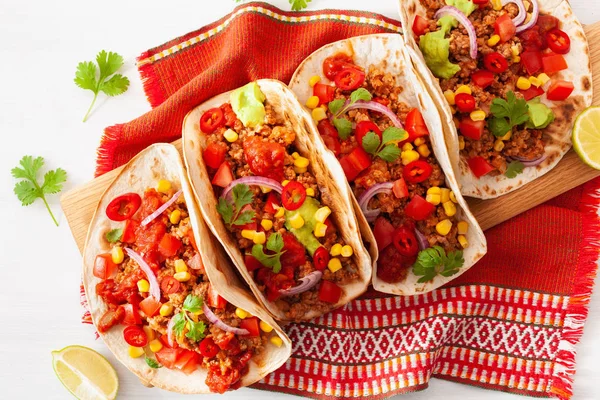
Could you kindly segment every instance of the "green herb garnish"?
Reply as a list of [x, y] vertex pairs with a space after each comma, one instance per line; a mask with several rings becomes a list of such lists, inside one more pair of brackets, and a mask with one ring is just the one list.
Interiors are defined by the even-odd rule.
[[514, 178], [518, 175], [523, 172], [524, 166], [523, 162], [518, 161], [514, 161], [510, 162], [507, 167], [507, 169], [504, 175], [509, 178]]
[[420, 251], [418, 255], [416, 263], [413, 266], [413, 273], [416, 275], [422, 277], [417, 281], [420, 283], [431, 281], [435, 276], [440, 275], [447, 277], [454, 275], [459, 272], [460, 269], [464, 263], [463, 252], [459, 250], [458, 251], [450, 252], [447, 256], [444, 249], [439, 246], [433, 246], [433, 247]]
[[157, 362], [157, 361], [146, 356], [145, 357], [145, 361], [147, 365], [151, 368], [155, 369], [162, 368], [162, 365]]
[[248, 185], [242, 184], [238, 184], [233, 188], [232, 193], [233, 205], [221, 196], [217, 205], [217, 210], [222, 217], [224, 221], [230, 228], [234, 225], [240, 226], [248, 224], [254, 219], [255, 215], [254, 210], [241, 211], [243, 207], [252, 203], [254, 196]]
[[[288, 0], [290, 4], [293, 11], [300, 11], [308, 7], [308, 3], [309, 3], [313, 0]], [[244, 0], [235, 0], [237, 4]]]
[[202, 309], [203, 302], [201, 298], [190, 294], [185, 298], [181, 312], [173, 317], [174, 319], [173, 331], [178, 338], [182, 334], [187, 324], [189, 329], [185, 336], [191, 340], [197, 342], [204, 338], [206, 326], [203, 322], [194, 322], [187, 314], [187, 312], [195, 313]]
[[31, 156], [24, 156], [19, 163], [22, 168], [16, 167], [11, 170], [12, 176], [17, 179], [23, 179], [15, 184], [14, 191], [23, 206], [30, 206], [36, 199], [41, 198], [57, 227], [58, 223], [47, 202], [45, 195], [50, 194], [55, 194], [61, 191], [63, 186], [62, 184], [66, 182], [67, 172], [60, 168], [46, 172], [43, 183], [40, 185], [37, 180], [37, 175], [44, 164], [44, 159], [41, 157], [34, 158]]
[[117, 242], [118, 241], [122, 238], [123, 233], [123, 229], [118, 228], [120, 229], [115, 229], [111, 230], [105, 234], [105, 238], [108, 242], [113, 243]]
[[404, 140], [408, 139], [408, 133], [402, 129], [394, 127], [389, 127], [382, 133], [382, 141], [377, 134], [371, 131], [364, 136], [362, 142], [362, 146], [366, 152], [379, 157], [388, 162], [393, 162], [400, 156], [401, 152], [398, 146], [398, 143]]
[[266, 249], [275, 253], [273, 254], [265, 254], [263, 245], [255, 244], [252, 249], [252, 256], [254, 257], [264, 266], [272, 269], [274, 273], [279, 273], [281, 270], [281, 256], [286, 252], [283, 250], [284, 244], [283, 239], [280, 233], [273, 233], [268, 238], [266, 244]]
[[513, 91], [509, 91], [507, 95], [507, 100], [496, 98], [492, 101], [490, 111], [494, 116], [488, 122], [488, 127], [492, 134], [498, 137], [504, 136], [516, 126], [523, 124], [529, 120], [528, 111], [529, 107], [527, 103], [524, 99], [518, 99]]
[[341, 117], [347, 112], [349, 107], [358, 101], [372, 101], [372, 96], [365, 88], [359, 88], [352, 92], [350, 96], [350, 100], [347, 105], [344, 99], [338, 99], [333, 101], [328, 104], [328, 108], [333, 116], [332, 120], [333, 124], [336, 128], [341, 139], [344, 140], [348, 138], [352, 132], [352, 124], [348, 119]]

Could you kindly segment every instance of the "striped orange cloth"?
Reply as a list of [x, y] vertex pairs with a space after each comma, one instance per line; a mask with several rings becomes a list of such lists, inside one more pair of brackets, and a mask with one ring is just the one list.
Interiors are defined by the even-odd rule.
[[[487, 232], [489, 253], [480, 263], [446, 287], [425, 295], [410, 297], [394, 297], [372, 292], [336, 311], [308, 323], [288, 325], [286, 329], [294, 343], [292, 358], [280, 369], [257, 384], [258, 388], [319, 398], [382, 397], [426, 388], [431, 376], [492, 389], [539, 397], [570, 398], [575, 364], [575, 347], [581, 336], [594, 280], [598, 255], [600, 222], [597, 213], [600, 180], [594, 180]], [[172, 141], [180, 137], [183, 118], [188, 111], [208, 98], [259, 78], [274, 78], [288, 82], [297, 65], [313, 51], [325, 44], [356, 35], [385, 32], [400, 32], [399, 22], [372, 13], [334, 10], [300, 13], [288, 13], [263, 3], [249, 3], [238, 8], [231, 14], [212, 24], [143, 53], [138, 60], [148, 98], [155, 110], [131, 122], [106, 129], [99, 152], [97, 173], [101, 174], [122, 164], [151, 143]]]

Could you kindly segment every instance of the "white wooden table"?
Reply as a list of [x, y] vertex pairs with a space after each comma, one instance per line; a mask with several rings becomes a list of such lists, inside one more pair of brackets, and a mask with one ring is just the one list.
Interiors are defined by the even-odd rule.
[[[90, 180], [93, 175], [96, 150], [103, 128], [116, 123], [128, 121], [149, 110], [135, 66], [135, 57], [146, 49], [198, 28], [228, 13], [235, 5], [233, 0], [204, 1], [188, 0], [169, 2], [162, 0], [129, 1], [107, 0], [100, 2], [65, 0], [58, 2], [36, 0], [22, 1], [0, 0], [0, 134], [3, 142], [0, 148], [0, 211], [4, 228], [0, 235], [0, 399], [63, 399], [71, 397], [56, 378], [52, 369], [50, 352], [68, 345], [79, 344], [94, 348], [106, 355], [118, 371], [120, 379], [120, 399], [175, 399], [184, 397], [154, 389], [146, 388], [117, 362], [100, 341], [94, 340], [93, 327], [80, 324], [79, 287], [81, 258], [59, 209], [57, 196], [52, 197], [51, 206], [62, 224], [56, 229], [41, 202], [27, 208], [22, 207], [12, 192], [14, 182], [9, 172], [25, 154], [44, 156], [50, 168], [62, 167], [69, 172], [68, 189]], [[102, 96], [88, 122], [84, 124], [81, 120], [92, 98], [91, 92], [79, 89], [72, 82], [78, 61], [92, 60], [100, 49], [116, 51], [126, 57], [125, 73], [133, 84], [125, 95], [106, 101]], [[597, 383], [600, 370], [600, 295], [593, 298], [584, 338], [578, 348], [578, 372], [575, 382], [575, 399], [600, 399], [600, 388]], [[437, 380], [433, 380], [428, 391], [401, 396], [405, 400], [430, 399], [517, 399], [522, 397]], [[378, 12], [397, 19], [396, 0], [313, 0], [310, 8], [353, 8]], [[573, 6], [582, 23], [591, 23], [600, 19], [597, 0], [575, 0]], [[291, 396], [246, 389], [225, 396], [232, 399], [280, 399]], [[270, 2], [284, 8], [290, 7], [285, 0]], [[224, 397], [206, 395], [207, 399]]]

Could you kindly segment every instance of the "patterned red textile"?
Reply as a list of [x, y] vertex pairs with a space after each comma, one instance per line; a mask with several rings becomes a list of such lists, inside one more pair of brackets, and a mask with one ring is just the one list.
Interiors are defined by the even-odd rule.
[[[595, 180], [486, 232], [489, 244], [489, 254], [476, 266], [446, 287], [425, 295], [410, 297], [392, 297], [371, 291], [345, 307], [309, 323], [289, 325], [286, 330], [294, 342], [294, 355], [283, 367], [257, 384], [258, 388], [319, 398], [345, 398], [359, 396], [378, 398], [426, 388], [431, 376], [492, 389], [540, 397], [570, 398], [575, 365], [575, 347], [581, 336], [596, 270], [599, 245], [599, 223], [597, 209], [600, 180]], [[148, 98], [154, 109], [132, 122], [107, 128], [98, 152], [97, 175], [123, 164], [150, 143], [174, 141], [180, 137], [183, 117], [195, 106], [215, 95], [259, 78], [275, 78], [288, 82], [297, 64], [312, 52], [327, 43], [362, 34], [401, 31], [399, 22], [373, 13], [332, 10], [301, 13], [285, 12], [263, 3], [250, 3], [239, 7], [231, 14], [212, 24], [143, 53], [138, 60]]]

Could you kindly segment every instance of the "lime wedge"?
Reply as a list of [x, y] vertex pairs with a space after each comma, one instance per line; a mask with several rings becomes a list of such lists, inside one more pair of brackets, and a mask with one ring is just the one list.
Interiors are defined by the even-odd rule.
[[574, 125], [572, 136], [573, 147], [583, 162], [593, 168], [600, 170], [600, 107], [596, 106], [592, 106], [583, 111], [577, 118]]
[[102, 399], [115, 399], [118, 389], [118, 377], [116, 371], [104, 356], [89, 348], [81, 346], [68, 346], [60, 350], [52, 352], [53, 364], [54, 371], [59, 379], [68, 390], [76, 397], [81, 400]]

